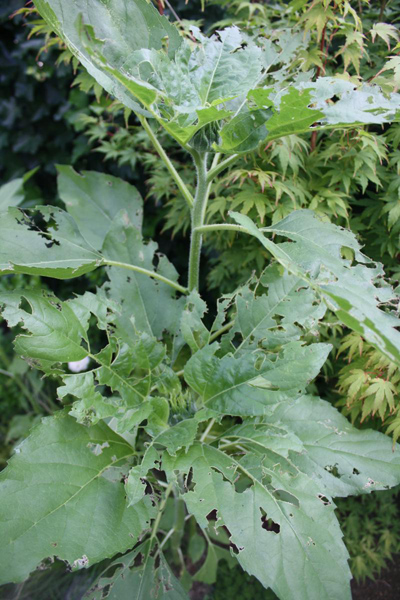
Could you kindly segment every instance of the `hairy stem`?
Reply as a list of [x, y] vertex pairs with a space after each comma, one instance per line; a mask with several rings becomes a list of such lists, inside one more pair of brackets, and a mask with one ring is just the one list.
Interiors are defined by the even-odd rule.
[[123, 268], [137, 272], [158, 280], [172, 287], [178, 291], [184, 294], [188, 294], [188, 289], [156, 272], [134, 265], [126, 263], [104, 259], [101, 265], [113, 266]]
[[200, 258], [202, 243], [202, 233], [198, 230], [204, 223], [209, 190], [209, 186], [207, 180], [207, 154], [198, 152], [193, 149], [192, 154], [195, 163], [197, 174], [197, 184], [196, 193], [192, 210], [192, 228], [189, 261], [189, 266], [188, 287], [189, 291], [199, 288], [199, 276]]
[[230, 156], [220, 163], [210, 169], [207, 176], [207, 181], [210, 182], [221, 172], [227, 168], [236, 161], [239, 156], [238, 154], [233, 154], [235, 155]]
[[186, 185], [183, 181], [170, 160], [167, 155], [146, 119], [146, 118], [141, 115], [137, 114], [137, 116], [143, 127], [146, 131], [159, 155], [165, 164], [170, 174], [173, 178], [179, 189], [186, 201], [190, 208], [192, 208], [194, 202], [193, 197], [189, 191]]
[[222, 223], [220, 224], [203, 225], [196, 227], [196, 232], [200, 233], [204, 233], [223, 230], [240, 232], [243, 233], [248, 233], [248, 231], [243, 227], [239, 225], [231, 224], [226, 224]]

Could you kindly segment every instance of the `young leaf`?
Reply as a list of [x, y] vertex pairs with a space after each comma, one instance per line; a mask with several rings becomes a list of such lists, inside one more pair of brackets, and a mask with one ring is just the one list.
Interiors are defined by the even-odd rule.
[[113, 467], [117, 468], [133, 454], [133, 449], [104, 423], [89, 428], [80, 426], [63, 412], [59, 412], [53, 417], [46, 418], [32, 430], [31, 434], [18, 448], [8, 467], [0, 474], [0, 530], [2, 542], [0, 553], [0, 583], [23, 581], [40, 562], [48, 557], [57, 556], [71, 565], [73, 569], [85, 567], [132, 547], [143, 530], [148, 528], [155, 511], [150, 501], [144, 500], [132, 507], [126, 506], [123, 482], [113, 480], [107, 476], [107, 470]]

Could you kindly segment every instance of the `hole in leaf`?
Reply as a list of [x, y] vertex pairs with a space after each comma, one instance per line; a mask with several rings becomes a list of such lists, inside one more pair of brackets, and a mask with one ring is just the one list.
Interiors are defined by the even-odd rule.
[[325, 505], [330, 505], [331, 503], [331, 501], [324, 495], [320, 493], [320, 494], [317, 495], [318, 499]]
[[298, 499], [293, 495], [288, 492], [287, 491], [278, 489], [273, 491], [273, 495], [279, 500], [290, 503], [298, 508], [299, 508], [300, 504]]
[[25, 297], [22, 296], [20, 302], [20, 306], [19, 304], [20, 309], [24, 311], [29, 314], [32, 314], [32, 308], [31, 306]]
[[341, 476], [337, 467], [337, 464], [333, 465], [329, 465], [325, 466], [325, 470], [335, 477], [338, 478], [342, 477]]
[[352, 474], [353, 473], [355, 475], [359, 475], [360, 473], [360, 472], [357, 468], [353, 468]]
[[217, 521], [217, 511], [218, 510], [214, 509], [206, 516], [207, 520], [212, 521]]
[[266, 530], [267, 531], [272, 532], [276, 534], [280, 534], [280, 525], [272, 520], [271, 518], [268, 518], [267, 513], [260, 507], [261, 516], [262, 528]]

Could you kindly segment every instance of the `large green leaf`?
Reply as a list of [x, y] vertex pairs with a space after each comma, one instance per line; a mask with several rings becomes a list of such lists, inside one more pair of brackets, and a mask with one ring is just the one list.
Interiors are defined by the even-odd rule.
[[304, 396], [291, 403], [279, 404], [268, 419], [269, 423], [276, 423], [294, 432], [303, 444], [304, 450], [299, 453], [290, 451], [290, 458], [297, 467], [315, 480], [324, 492], [332, 496], [344, 496], [369, 492], [395, 486], [400, 482], [400, 445], [393, 447], [392, 442], [387, 436], [372, 430], [359, 430], [352, 426], [349, 421], [328, 403], [318, 398]]
[[62, 412], [45, 419], [33, 429], [30, 435], [18, 448], [8, 467], [0, 474], [0, 530], [2, 543], [0, 550], [0, 582], [23, 581], [38, 564], [48, 557], [56, 556], [66, 561], [75, 569], [89, 566], [116, 553], [125, 551], [134, 545], [142, 531], [148, 528], [154, 512], [151, 502], [144, 500], [128, 508], [125, 501], [124, 485], [118, 477], [109, 475], [133, 454], [133, 449], [104, 423], [90, 428], [80, 426], [71, 418]]
[[[108, 272], [109, 282], [107, 286], [109, 296], [121, 305], [121, 311], [116, 321], [119, 334], [122, 338], [127, 340], [137, 331], [160, 337], [165, 330], [175, 335], [178, 330], [180, 317], [185, 303], [185, 298], [177, 299], [175, 290], [162, 282], [153, 280], [146, 275], [132, 272], [116, 267], [109, 267]], [[109, 259], [136, 265], [158, 273], [173, 281], [177, 281], [178, 275], [174, 267], [165, 256], [157, 254], [158, 245], [154, 242], [144, 243], [140, 233], [124, 212], [116, 217], [103, 245], [103, 254]], [[157, 267], [153, 266], [156, 258], [158, 262]]]
[[62, 0], [35, 0], [35, 6], [56, 32], [65, 42], [83, 65], [104, 89], [115, 96], [130, 108], [139, 112], [144, 112], [136, 98], [110, 69], [102, 69], [87, 50], [83, 35], [79, 28], [79, 19], [90, 25], [96, 38], [103, 41], [102, 50], [104, 56], [116, 73], [120, 71], [128, 57], [135, 51], [143, 48], [160, 49], [164, 39], [168, 37], [168, 52], [172, 56], [182, 41], [177, 29], [150, 4], [144, 0], [113, 0], [106, 2], [99, 0], [70, 0], [67, 4]]
[[[128, 203], [124, 183], [118, 179], [112, 180], [108, 176], [99, 178], [98, 184], [94, 184], [88, 196], [79, 201], [79, 210], [75, 209], [77, 221], [68, 213], [56, 207], [40, 207], [33, 211], [22, 211], [16, 208], [11, 208], [0, 216], [0, 233], [2, 240], [0, 251], [0, 273], [27, 273], [63, 279], [76, 277], [108, 264], [118, 265], [109, 269], [109, 285], [110, 295], [117, 300], [121, 308], [121, 316], [119, 322], [121, 335], [128, 338], [136, 330], [160, 337], [164, 330], [177, 334], [180, 315], [184, 300], [175, 298], [174, 282], [178, 289], [186, 290], [177, 283], [178, 275], [175, 269], [165, 256], [156, 254], [157, 246], [153, 241], [145, 245], [138, 227], [141, 221], [141, 209], [135, 210], [139, 203], [134, 194], [132, 205], [128, 210], [120, 208], [111, 222], [111, 217], [120, 204]], [[113, 200], [114, 207], [107, 215], [97, 216], [95, 206], [102, 199], [108, 196], [107, 192], [97, 195], [97, 201], [93, 200], [97, 186], [110, 182], [125, 193], [118, 202]], [[75, 181], [80, 177], [67, 169], [68, 174]], [[161, 281], [151, 281], [151, 276], [161, 277]], [[105, 236], [101, 251], [91, 245], [99, 246]], [[68, 196], [63, 186], [62, 193], [67, 202]], [[73, 198], [78, 198], [78, 190]], [[89, 204], [89, 196], [93, 199]]]
[[[290, 464], [287, 460], [272, 452], [254, 454], [250, 452], [243, 457], [229, 456], [217, 449], [204, 444], [194, 444], [187, 453], [182, 452], [174, 459], [164, 454], [163, 465], [172, 481], [176, 476], [176, 472], [184, 474], [191, 472], [192, 489], [182, 494], [189, 512], [194, 515], [201, 527], [206, 528], [208, 524], [207, 516], [213, 511], [217, 511], [216, 527], [226, 527], [238, 561], [245, 570], [258, 578], [265, 587], [271, 587], [278, 596], [287, 600], [325, 600], [350, 599], [350, 573], [347, 563], [348, 555], [335, 517], [333, 504], [322, 502], [318, 496], [320, 490], [317, 484]], [[239, 474], [244, 476], [243, 484], [237, 481]]]
[[[40, 211], [23, 212], [16, 208], [10, 208], [7, 213], [1, 213], [0, 226], [0, 236], [2, 241], [0, 248], [0, 270], [3, 274], [12, 273], [21, 273], [42, 275], [62, 279], [80, 276], [97, 268], [102, 262], [102, 255], [94, 250], [81, 235], [75, 222], [69, 214], [56, 207], [41, 207]], [[45, 220], [46, 233], [36, 225], [34, 218], [39, 215]]]
[[[301, 336], [311, 330], [316, 330], [318, 322], [325, 315], [326, 307], [311, 288], [302, 279], [292, 275], [275, 264], [268, 267], [260, 278], [241, 288], [234, 296], [234, 303], [236, 311], [235, 320], [229, 334], [230, 339], [238, 332], [241, 336], [241, 341], [233, 350], [236, 355], [242, 351], [255, 350], [261, 343], [263, 348], [272, 348], [291, 341], [299, 340]], [[260, 293], [264, 288], [268, 292], [265, 294]]]
[[[116, 327], [115, 322], [118, 318], [116, 305], [99, 292], [96, 296], [89, 293], [63, 303], [50, 293], [42, 291], [0, 292], [0, 304], [3, 308], [2, 314], [11, 327], [20, 323], [26, 332], [15, 339], [15, 349], [21, 355], [32, 360], [34, 365], [47, 373], [61, 375], [64, 384], [58, 391], [60, 397], [72, 396], [77, 399], [70, 413], [81, 423], [95, 423], [107, 417], [126, 418], [126, 409], [135, 408], [147, 399], [154, 384], [153, 370], [159, 375], [165, 352], [163, 345], [146, 333], [136, 334], [133, 330], [128, 343], [120, 340], [112, 334]], [[89, 331], [90, 316], [96, 317], [98, 328], [107, 332], [109, 343], [98, 352], [93, 351]], [[81, 360], [87, 357], [91, 359], [91, 370], [77, 374], [64, 373], [60, 364]], [[98, 386], [106, 386], [115, 394], [111, 396], [102, 395]]]
[[[114, 94], [130, 108], [155, 117], [175, 139], [184, 145], [204, 126], [203, 111], [209, 111], [207, 123], [222, 121], [221, 144], [215, 143], [213, 148], [225, 153], [248, 152], [264, 139], [273, 139], [293, 133], [308, 131], [311, 127], [322, 128], [368, 123], [385, 123], [394, 119], [400, 108], [400, 96], [395, 94], [385, 97], [377, 86], [365, 84], [358, 90], [352, 82], [326, 77], [313, 82], [304, 74], [297, 80], [290, 67], [297, 50], [305, 44], [300, 35], [287, 32], [264, 31], [262, 36], [251, 37], [232, 26], [207, 38], [194, 26], [191, 30], [192, 41], [180, 38], [177, 30], [144, 0], [111, 0], [105, 4], [97, 0], [73, 0], [65, 7], [60, 0], [36, 0], [36, 6], [44, 17], [64, 40], [86, 68], [106, 90]], [[169, 41], [163, 48], [162, 41], [167, 35]]]
[[186, 364], [184, 371], [185, 380], [200, 396], [205, 406], [219, 413], [243, 416], [263, 415], [268, 412], [268, 407], [278, 401], [296, 397], [318, 373], [324, 363], [331, 348], [329, 344], [313, 344], [305, 347], [299, 342], [292, 342], [285, 345], [277, 355], [244, 352], [237, 357], [229, 354], [221, 358], [215, 355], [220, 346], [216, 343], [197, 351]]
[[109, 230], [113, 220], [120, 210], [124, 210], [128, 215], [130, 220], [140, 231], [142, 226], [142, 200], [136, 188], [119, 178], [102, 173], [91, 171], [83, 171], [80, 176], [71, 166], [57, 165], [59, 198], [64, 202], [67, 211], [74, 219], [80, 232], [87, 242], [96, 250], [101, 250], [105, 237]]
[[[328, 77], [320, 77], [314, 82], [297, 83], [283, 86], [281, 91], [278, 86], [253, 89], [248, 92], [248, 100], [253, 111], [240, 113], [224, 126], [221, 131], [222, 142], [217, 149], [223, 152], [238, 152], [251, 150], [263, 139], [270, 140], [293, 134], [300, 134], [311, 130], [328, 129], [374, 123], [381, 124], [397, 120], [400, 109], [400, 94], [393, 93], [388, 97], [383, 94], [378, 86], [365, 83], [359, 89], [351, 82]], [[257, 128], [253, 135], [253, 144], [249, 143], [249, 134], [256, 125], [255, 117], [252, 124], [250, 119], [253, 113], [257, 118]], [[267, 112], [265, 124], [261, 118], [262, 111]], [[259, 136], [257, 140], [256, 131]]]
[[[341, 320], [349, 327], [359, 333], [396, 363], [400, 364], [400, 334], [396, 329], [400, 324], [400, 320], [392, 314], [380, 309], [381, 304], [396, 298], [395, 291], [384, 282], [382, 267], [372, 262], [360, 252], [360, 246], [352, 232], [320, 220], [312, 211], [300, 210], [294, 212], [272, 227], [261, 230], [246, 216], [234, 212], [231, 216], [251, 234], [255, 236], [288, 271], [303, 279], [326, 299]], [[267, 233], [287, 238], [291, 241], [277, 244], [266, 236]], [[354, 254], [354, 263], [341, 257], [344, 247], [350, 249]]]

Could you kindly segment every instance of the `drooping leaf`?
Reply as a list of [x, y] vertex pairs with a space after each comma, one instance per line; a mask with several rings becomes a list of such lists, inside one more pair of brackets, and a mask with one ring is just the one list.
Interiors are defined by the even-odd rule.
[[[158, 256], [158, 266], [154, 265], [157, 247], [154, 242], [144, 243], [137, 225], [140, 218], [134, 210], [119, 210], [110, 225], [108, 218], [102, 226], [109, 227], [101, 251], [96, 250], [82, 235], [77, 224], [70, 214], [58, 208], [45, 206], [32, 211], [23, 212], [16, 208], [10, 208], [8, 212], [1, 215], [0, 224], [0, 233], [3, 237], [0, 252], [0, 272], [34, 274], [62, 279], [76, 277], [113, 262], [119, 266], [109, 268], [110, 294], [121, 306], [120, 332], [122, 337], [129, 337], [136, 330], [160, 337], [163, 331], [167, 329], [173, 334], [177, 333], [180, 315], [184, 300], [175, 298], [176, 292], [170, 285], [160, 281], [149, 281], [150, 273], [157, 273], [175, 283], [179, 277], [171, 263], [163, 256]], [[89, 231], [86, 216], [91, 210], [87, 207], [77, 215], [84, 234], [97, 245], [105, 233], [100, 223], [97, 229], [98, 235], [96, 242], [93, 229]], [[139, 274], [130, 270], [130, 265], [134, 268], [145, 268], [149, 274]], [[153, 300], [144, 302], [144, 295]], [[93, 217], [93, 226], [98, 222]], [[119, 186], [123, 184], [117, 180]]]
[[[299, 209], [272, 227], [260, 231], [247, 216], [236, 213], [231, 213], [236, 222], [243, 226], [248, 233], [255, 236], [288, 271], [303, 279], [326, 299], [342, 321], [349, 327], [359, 333], [380, 350], [392, 361], [400, 364], [400, 335], [396, 328], [400, 325], [400, 321], [392, 314], [385, 312], [380, 308], [381, 304], [395, 298], [395, 292], [384, 282], [382, 268], [371, 261], [360, 252], [360, 247], [354, 235], [350, 231], [320, 220], [313, 212]], [[278, 244], [266, 237], [266, 232], [287, 238], [291, 241]], [[351, 260], [342, 258], [342, 248], [349, 248], [354, 254], [355, 265]]]
[[[161, 49], [164, 39], [168, 38], [168, 51], [172, 57], [182, 41], [177, 29], [150, 4], [143, 0], [123, 0], [104, 3], [93, 0], [86, 1], [72, 0], [66, 5], [62, 0], [35, 0], [35, 5], [40, 13], [64, 41], [87, 70], [105, 90], [115, 96], [131, 109], [144, 113], [139, 102], [115, 74], [121, 71], [126, 60], [133, 52], [142, 48]], [[111, 70], [101, 69], [98, 63], [87, 51], [84, 35], [79, 27], [80, 17], [84, 24], [90, 25], [96, 38], [104, 42], [101, 48], [105, 58], [110, 64]]]
[[[206, 528], [208, 524], [207, 516], [213, 511], [217, 511], [217, 527], [226, 527], [239, 562], [244, 569], [258, 578], [265, 587], [271, 587], [279, 597], [303, 600], [333, 600], [337, 598], [350, 599], [350, 572], [347, 565], [347, 552], [342, 540], [331, 502], [324, 503], [318, 498], [319, 489], [317, 484], [275, 453], [247, 454], [240, 459], [204, 444], [194, 444], [186, 454], [182, 452], [174, 459], [165, 454], [163, 464], [173, 482], [177, 472], [184, 473], [192, 472], [192, 489], [182, 494], [189, 512], [194, 515], [201, 527]], [[237, 476], [242, 473], [245, 478], [242, 488], [238, 489]]]
[[148, 528], [155, 511], [150, 502], [143, 501], [130, 508], [126, 506], [123, 484], [107, 477], [107, 470], [121, 465], [133, 454], [133, 449], [104, 423], [88, 428], [80, 426], [62, 411], [51, 417], [45, 418], [18, 448], [8, 467], [0, 474], [0, 494], [1, 500], [0, 517], [1, 545], [0, 582], [23, 581], [38, 564], [48, 557], [56, 556], [67, 561], [75, 569], [89, 566], [118, 552], [123, 552], [134, 545], [142, 531]]
[[59, 198], [64, 202], [67, 211], [74, 219], [82, 236], [96, 251], [101, 250], [104, 240], [114, 218], [120, 210], [124, 210], [129, 216], [130, 221], [141, 231], [142, 223], [142, 200], [136, 188], [119, 178], [92, 171], [83, 171], [80, 176], [71, 166], [57, 165]]
[[289, 429], [301, 440], [304, 446], [304, 452], [290, 452], [290, 458], [297, 467], [315, 480], [323, 492], [335, 497], [364, 493], [395, 486], [400, 480], [400, 445], [393, 447], [391, 439], [381, 433], [371, 430], [358, 430], [342, 415], [327, 402], [308, 396], [304, 396], [291, 403], [278, 405], [268, 420]]

